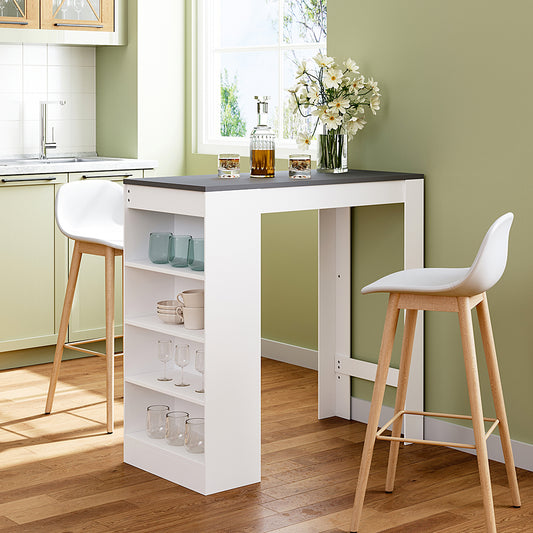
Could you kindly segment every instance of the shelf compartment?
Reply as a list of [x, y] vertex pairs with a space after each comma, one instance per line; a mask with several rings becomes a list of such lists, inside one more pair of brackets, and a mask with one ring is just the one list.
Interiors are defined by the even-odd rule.
[[125, 262], [125, 267], [149, 271], [169, 275], [186, 278], [204, 281], [205, 277], [204, 272], [194, 271], [189, 268], [177, 268], [173, 267], [169, 264], [155, 264], [148, 260], [135, 260]]
[[127, 325], [145, 329], [156, 332], [200, 343], [205, 343], [205, 330], [191, 330], [185, 329], [183, 325], [167, 324], [163, 322], [156, 316], [152, 315], [138, 317], [126, 318], [124, 322]]
[[205, 471], [205, 459], [204, 454], [189, 454], [183, 446], [169, 446], [164, 439], [150, 439], [144, 431], [140, 431], [124, 435], [124, 462], [202, 494], [206, 494]]
[[139, 386], [193, 403], [199, 405], [204, 406], [205, 402], [205, 394], [196, 393], [195, 389], [199, 388], [201, 384], [201, 377], [192, 375], [185, 373], [185, 381], [191, 384], [189, 387], [176, 387], [173, 381], [168, 382], [158, 381], [157, 377], [161, 375], [161, 372], [154, 372], [152, 373], [139, 374], [124, 378], [125, 382]]

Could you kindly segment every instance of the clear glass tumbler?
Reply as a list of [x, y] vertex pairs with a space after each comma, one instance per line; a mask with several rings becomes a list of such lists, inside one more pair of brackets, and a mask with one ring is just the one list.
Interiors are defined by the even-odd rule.
[[188, 235], [171, 235], [170, 237], [168, 253], [171, 266], [180, 268], [189, 266], [188, 265], [187, 261], [188, 257], [189, 242], [192, 236]]
[[309, 179], [311, 176], [311, 156], [308, 154], [295, 154], [289, 156], [288, 169], [289, 167], [289, 177], [292, 179]]
[[204, 238], [193, 238], [189, 241], [188, 258], [188, 264], [191, 270], [198, 271], [204, 271]]
[[185, 437], [185, 431], [186, 421], [189, 417], [189, 413], [182, 411], [171, 411], [166, 414], [166, 428], [165, 439], [168, 444], [174, 446], [180, 446], [184, 445]]
[[147, 407], [146, 428], [147, 435], [151, 438], [156, 439], [161, 439], [165, 438], [166, 420], [166, 414], [170, 411], [170, 407], [166, 405], [152, 405]]
[[226, 179], [236, 178], [240, 177], [240, 154], [230, 154], [226, 153], [224, 154], [219, 154], [218, 159], [218, 177]]
[[172, 233], [168, 232], [151, 232], [149, 239], [149, 258], [151, 262], [158, 264], [168, 263], [169, 259], [169, 244]]
[[204, 418], [190, 418], [186, 420], [185, 439], [185, 449], [190, 453], [194, 453], [199, 454], [204, 453]]

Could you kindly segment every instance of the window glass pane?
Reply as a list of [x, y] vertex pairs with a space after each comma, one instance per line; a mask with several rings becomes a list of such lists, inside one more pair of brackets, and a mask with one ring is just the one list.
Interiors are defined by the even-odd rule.
[[269, 45], [278, 44], [279, 25], [278, 27], [279, 9], [278, 0], [218, 0], [217, 7], [220, 11], [220, 16], [218, 20], [220, 25], [220, 46], [225, 47], [242, 46]]
[[327, 25], [327, 0], [283, 0], [283, 39], [285, 43], [325, 43], [326, 39]]
[[25, 17], [25, 4], [24, 0], [18, 2], [18, 6], [14, 0], [0, 0], [0, 16], [15, 17]]
[[[283, 123], [278, 135], [282, 138], [286, 139], [295, 138], [297, 133], [303, 133], [314, 129], [316, 121], [316, 117], [304, 118], [299, 111], [292, 111], [289, 105], [289, 98], [295, 98], [286, 90], [296, 85], [296, 69], [305, 59], [311, 67], [314, 68], [314, 62], [312, 58], [320, 51], [325, 52], [325, 47], [322, 49], [290, 50], [285, 52], [283, 56], [283, 69], [284, 85], [282, 111]], [[308, 114], [303, 110], [304, 114]]]
[[229, 52], [220, 54], [221, 104], [221, 136], [247, 137], [257, 122], [257, 107], [253, 96], [271, 96], [268, 123], [273, 127], [279, 108], [279, 96], [278, 55], [277, 51], [253, 51], [249, 52]]

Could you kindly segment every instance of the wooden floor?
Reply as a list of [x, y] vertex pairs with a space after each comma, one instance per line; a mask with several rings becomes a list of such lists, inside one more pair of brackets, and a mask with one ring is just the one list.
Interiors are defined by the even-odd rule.
[[[104, 361], [98, 357], [63, 363], [53, 415], [43, 416], [50, 364], [0, 372], [0, 532], [55, 533], [99, 532], [258, 533], [273, 531], [287, 533], [336, 533], [348, 531], [349, 521], [365, 425], [336, 418], [317, 421], [317, 377], [316, 372], [268, 360], [263, 361], [263, 410], [262, 483], [205, 497], [122, 463], [122, 402], [116, 401], [117, 429], [113, 435], [105, 435], [104, 382]], [[444, 448], [414, 445], [401, 448], [395, 493], [383, 493], [386, 464], [386, 443], [378, 441], [360, 533], [435, 532], [472, 533], [485, 531], [476, 462], [473, 456]], [[499, 532], [533, 532], [533, 473], [519, 471], [523, 508], [511, 509], [504, 468], [494, 462], [491, 466], [497, 519]], [[117, 396], [120, 396], [121, 361], [117, 360]]]

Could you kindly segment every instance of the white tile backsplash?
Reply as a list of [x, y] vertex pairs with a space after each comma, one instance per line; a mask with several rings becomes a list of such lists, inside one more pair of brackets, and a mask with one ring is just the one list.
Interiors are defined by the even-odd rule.
[[58, 146], [53, 155], [70, 154], [81, 152], [95, 152], [96, 148], [96, 56], [94, 47], [75, 47], [59, 45], [23, 44], [0, 44], [0, 157], [18, 156], [23, 154], [36, 156], [39, 151], [40, 127], [40, 101], [57, 102], [63, 99], [67, 103], [62, 106], [52, 104], [48, 106], [49, 129], [54, 126], [55, 140]]

